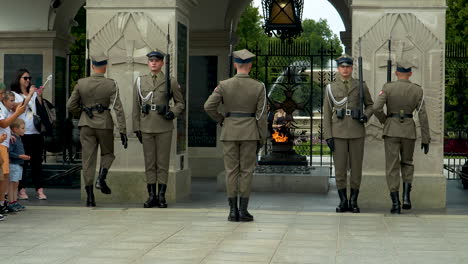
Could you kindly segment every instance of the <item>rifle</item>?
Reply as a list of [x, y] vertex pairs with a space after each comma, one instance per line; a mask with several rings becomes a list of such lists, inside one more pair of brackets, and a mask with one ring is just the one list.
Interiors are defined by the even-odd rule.
[[89, 46], [90, 40], [88, 39], [86, 40], [87, 54], [86, 63], [85, 67], [86, 77], [89, 77], [90, 75], [91, 62], [90, 59], [90, 51]]
[[387, 83], [391, 82], [392, 67], [391, 50], [391, 36], [388, 41], [389, 59], [388, 57], [387, 64]]
[[166, 92], [165, 94], [167, 102], [166, 109], [165, 113], [169, 112], [169, 102], [171, 95], [171, 87], [170, 68], [170, 34], [169, 29], [170, 31], [170, 26], [168, 23], [167, 40], [167, 46], [165, 62], [165, 68], [166, 88]]
[[361, 37], [359, 37], [359, 53], [358, 62], [359, 84], [359, 120], [362, 122], [364, 122], [364, 101], [363, 74], [362, 62], [361, 47]]
[[229, 43], [230, 41], [229, 54], [229, 74], [228, 72], [229, 77], [232, 77], [233, 73], [233, 21], [231, 20], [230, 30]]

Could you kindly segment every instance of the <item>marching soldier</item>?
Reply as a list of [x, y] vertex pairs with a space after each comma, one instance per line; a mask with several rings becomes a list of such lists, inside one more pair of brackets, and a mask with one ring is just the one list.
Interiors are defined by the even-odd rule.
[[[402, 61], [397, 63], [396, 74], [398, 81], [385, 84], [378, 97], [374, 106], [374, 110], [380, 122], [384, 124], [383, 135], [385, 147], [386, 169], [386, 177], [392, 203], [391, 214], [401, 214], [399, 195], [400, 183], [400, 170], [403, 181], [403, 209], [411, 209], [410, 191], [411, 191], [414, 172], [413, 157], [416, 138], [416, 132], [415, 123], [413, 119], [413, 111], [418, 113], [421, 129], [421, 134], [422, 140], [421, 147], [426, 155], [429, 150], [430, 139], [428, 118], [425, 108], [423, 90], [419, 85], [412, 83], [409, 79], [412, 75], [412, 64], [408, 62]], [[378, 112], [383, 113], [383, 108], [385, 104], [387, 108], [387, 115], [378, 116]]]
[[[237, 74], [232, 78], [220, 82], [205, 103], [204, 108], [208, 115], [222, 126], [221, 140], [223, 145], [225, 171], [226, 173], [226, 186], [230, 212], [228, 218], [229, 221], [253, 221], [253, 216], [247, 211], [251, 187], [251, 183], [256, 161], [257, 146], [260, 146], [265, 143], [267, 134], [266, 91], [263, 83], [257, 81], [249, 77], [249, 73], [252, 67], [252, 61], [255, 55], [245, 49], [239, 51], [233, 52], [234, 61], [234, 65], [237, 70]], [[218, 112], [217, 108], [222, 102], [224, 105], [225, 114]], [[239, 205], [238, 204], [238, 195], [240, 196]]]
[[80, 140], [82, 147], [83, 174], [87, 196], [87, 206], [92, 207], [96, 206], [93, 192], [93, 184], [97, 160], [97, 151], [99, 145], [101, 153], [101, 161], [99, 175], [95, 187], [105, 194], [111, 194], [111, 190], [105, 181], [110, 167], [115, 158], [114, 153], [114, 137], [113, 132], [114, 124], [110, 112], [112, 108], [115, 112], [117, 117], [118, 126], [123, 147], [127, 149], [126, 125], [124, 111], [119, 96], [118, 88], [115, 81], [104, 77], [107, 67], [107, 58], [103, 56], [97, 56], [92, 58], [92, 65], [93, 73], [90, 77], [79, 79], [67, 103], [67, 107], [69, 111], [80, 116], [79, 124], [80, 130]]
[[[183, 112], [185, 105], [182, 91], [179, 85], [175, 79], [171, 78], [169, 85], [166, 80], [166, 76], [161, 70], [164, 63], [164, 54], [157, 51], [153, 51], [147, 54], [148, 60], [149, 73], [139, 77], [135, 83], [133, 101], [133, 130], [141, 143], [143, 144], [143, 149], [147, 187], [149, 198], [144, 204], [144, 208], [151, 208], [157, 206], [160, 208], [166, 208], [167, 206], [165, 195], [167, 187], [168, 176], [173, 128], [174, 128], [173, 119], [178, 116]], [[169, 108], [169, 101], [172, 96], [175, 105]], [[156, 183], [158, 183], [158, 190], [156, 190]], [[171, 88], [168, 93], [167, 87]]]
[[[324, 98], [324, 111], [323, 120], [324, 128], [323, 135], [330, 149], [333, 153], [333, 157], [335, 169], [336, 181], [340, 202], [335, 211], [339, 213], [349, 211], [355, 213], [359, 213], [360, 209], [357, 202], [362, 175], [362, 167], [365, 137], [365, 129], [364, 124], [371, 116], [373, 111], [372, 107], [373, 103], [367, 85], [363, 82], [363, 90], [365, 110], [361, 113], [359, 81], [351, 77], [353, 70], [353, 58], [348, 55], [344, 54], [337, 59], [338, 69], [338, 75], [335, 81], [326, 87]], [[348, 160], [351, 168], [350, 186], [352, 188], [348, 205], [347, 190], [347, 178]]]

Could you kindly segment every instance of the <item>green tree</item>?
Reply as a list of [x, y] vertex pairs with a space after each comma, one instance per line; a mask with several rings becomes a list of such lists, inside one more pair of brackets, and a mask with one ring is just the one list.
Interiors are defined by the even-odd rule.
[[447, 26], [446, 33], [447, 41], [457, 41], [466, 42], [468, 38], [468, 1], [464, 0], [447, 0], [448, 7], [446, 13], [446, 28]]
[[[468, 92], [466, 89], [466, 79], [468, 75], [468, 64], [465, 57], [464, 59], [460, 54], [453, 54], [453, 57], [447, 55], [446, 64], [446, 71], [445, 78], [446, 82], [445, 89], [445, 102], [446, 106], [455, 106], [468, 103]], [[464, 0], [447, 0], [448, 7], [446, 13], [446, 34], [447, 48], [457, 50], [461, 52], [468, 47], [467, 38], [468, 40], [468, 1]], [[468, 115], [463, 115], [461, 119], [459, 118], [461, 114], [454, 109], [449, 109], [453, 111], [447, 111], [445, 114], [445, 121], [446, 131], [451, 130], [459, 131], [468, 129]]]
[[321, 46], [322, 47], [327, 49], [331, 48], [333, 49], [333, 53], [340, 54], [342, 53], [341, 41], [339, 39], [337, 35], [332, 32], [330, 28], [326, 19], [321, 19], [318, 21], [311, 19], [306, 19], [302, 22], [303, 32], [300, 37], [298, 37], [299, 40], [303, 40], [310, 41], [311, 47], [313, 52], [318, 52]]
[[250, 48], [255, 46], [258, 42], [259, 47], [263, 47], [269, 38], [264, 32], [262, 25], [262, 17], [260, 14], [259, 8], [255, 7], [250, 3], [244, 11], [239, 20], [235, 34], [238, 38], [237, 44], [235, 48], [236, 50], [241, 49], [248, 47]]

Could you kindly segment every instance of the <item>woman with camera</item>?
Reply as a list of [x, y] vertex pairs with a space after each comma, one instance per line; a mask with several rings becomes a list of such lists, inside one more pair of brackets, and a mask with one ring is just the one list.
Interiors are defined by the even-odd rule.
[[[36, 191], [36, 197], [41, 200], [46, 200], [47, 198], [43, 189], [42, 164], [43, 159], [42, 155], [44, 150], [44, 138], [41, 132], [41, 122], [38, 113], [38, 108], [42, 106], [42, 95], [43, 87], [40, 87], [37, 91], [33, 93], [32, 97], [24, 114], [19, 117], [25, 121], [25, 133], [22, 139], [25, 150], [25, 154], [32, 158], [24, 164], [23, 176], [27, 173], [28, 166], [31, 166], [31, 175]], [[32, 78], [29, 71], [26, 69], [19, 69], [11, 85], [11, 90], [15, 95], [15, 102], [21, 105], [28, 95], [31, 88], [36, 89], [36, 88], [32, 83]], [[20, 182], [19, 188], [18, 199], [24, 200], [29, 198], [22, 183]]]

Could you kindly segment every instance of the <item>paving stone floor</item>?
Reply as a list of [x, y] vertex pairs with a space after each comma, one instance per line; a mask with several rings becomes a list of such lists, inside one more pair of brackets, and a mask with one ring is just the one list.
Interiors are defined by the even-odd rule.
[[397, 216], [387, 214], [388, 208], [357, 214], [337, 214], [333, 212], [336, 201], [336, 189], [327, 195], [283, 194], [253, 194], [251, 212], [255, 217], [255, 223], [234, 223], [226, 221], [227, 214], [225, 196], [211, 189], [212, 182], [194, 181], [194, 190], [191, 201], [176, 204], [166, 209], [144, 209], [137, 205], [99, 205], [94, 209], [85, 208], [76, 199], [79, 195], [77, 190], [48, 190], [49, 201], [30, 200], [24, 203], [28, 206], [26, 211], [10, 215], [0, 225], [0, 263], [10, 264], [23, 263], [31, 264], [40, 263], [54, 264], [59, 263], [111, 264], [129, 263], [133, 264], [238, 263], [254, 264], [269, 263], [395, 263], [399, 264], [414, 263], [430, 263], [457, 264], [468, 263], [468, 225], [467, 204], [468, 191], [463, 191], [457, 182], [449, 184], [450, 193], [457, 196], [448, 198], [449, 204], [447, 210], [421, 212], [413, 211]]

